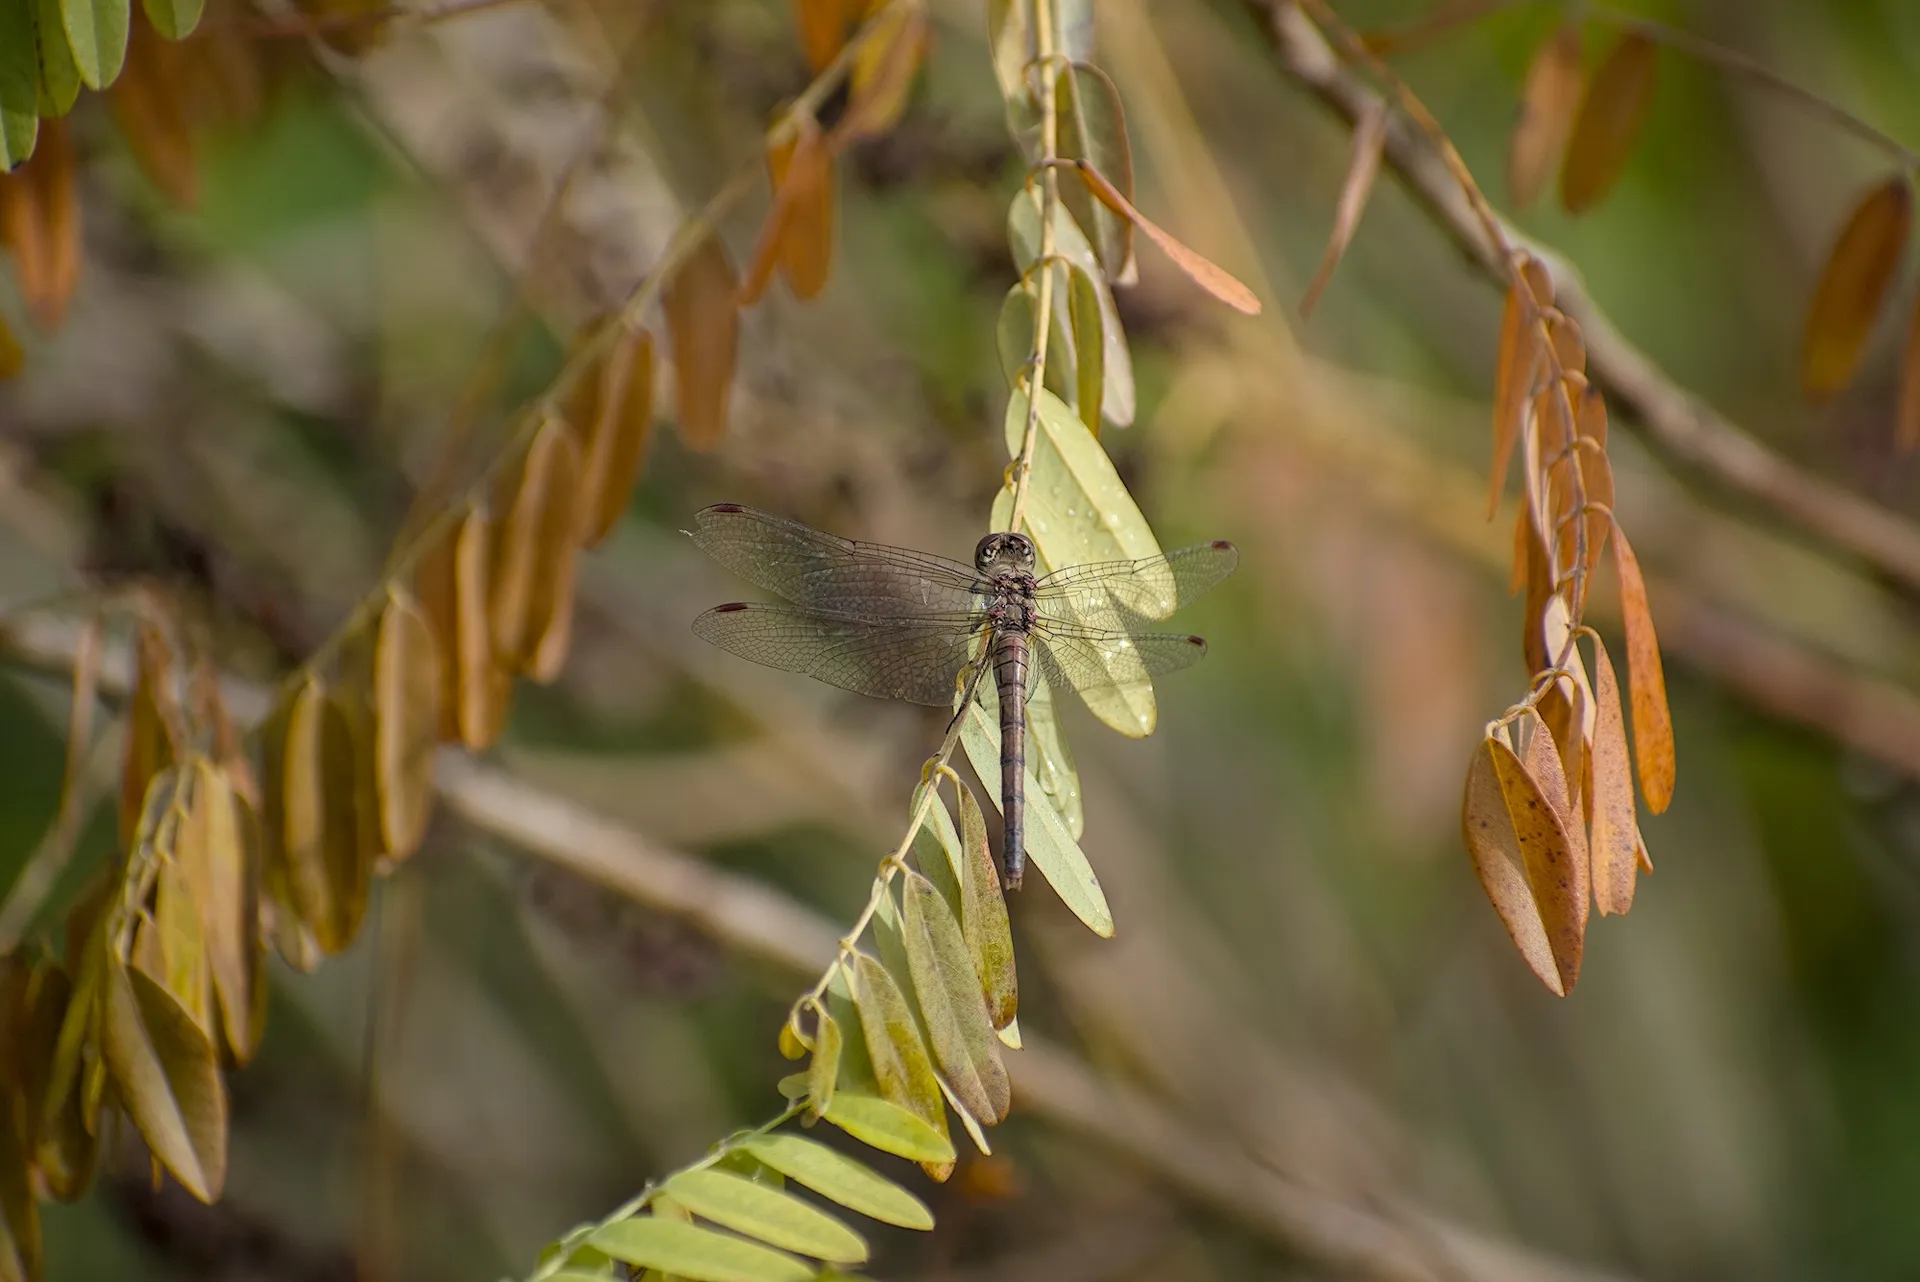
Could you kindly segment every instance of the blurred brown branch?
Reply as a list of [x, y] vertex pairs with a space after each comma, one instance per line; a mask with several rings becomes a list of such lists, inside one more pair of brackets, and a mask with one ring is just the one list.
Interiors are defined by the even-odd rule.
[[[1609, 395], [1651, 442], [1732, 491], [1763, 504], [1829, 544], [1867, 562], [1911, 590], [1920, 590], [1920, 526], [1807, 472], [1765, 446], [1668, 377], [1651, 358], [1632, 344], [1593, 301], [1571, 264], [1508, 225], [1505, 234], [1547, 262], [1553, 274], [1558, 306], [1576, 321], [1585, 335], [1590, 368]], [[1272, 43], [1280, 68], [1351, 126], [1380, 109], [1381, 97], [1337, 55], [1306, 16], [1286, 0], [1247, 0], [1247, 7]], [[1506, 279], [1471, 208], [1430, 143], [1398, 119], [1389, 120], [1383, 160], [1440, 227], [1492, 281]]]
[[[1246, 1156], [1228, 1137], [1211, 1138], [1146, 1092], [1104, 1079], [1072, 1053], [1031, 1036], [1012, 1064], [1018, 1105], [1035, 1116], [1108, 1147], [1204, 1208], [1338, 1274], [1390, 1282], [1597, 1282], [1612, 1275], [1545, 1256], [1435, 1217], [1421, 1208], [1329, 1193]], [[503, 771], [448, 748], [437, 762], [436, 789], [451, 813], [531, 854], [660, 911], [685, 919], [737, 951], [803, 975], [815, 974], [837, 948], [838, 928], [806, 906], [753, 880], [717, 869]], [[80, 631], [74, 620], [27, 611], [0, 624], [0, 648], [21, 665], [58, 674], [70, 671]], [[100, 687], [104, 695], [123, 696], [131, 685], [131, 657], [124, 646], [108, 645], [101, 656]], [[223, 690], [236, 717], [252, 721], [268, 711], [270, 693], [260, 685], [227, 679]]]

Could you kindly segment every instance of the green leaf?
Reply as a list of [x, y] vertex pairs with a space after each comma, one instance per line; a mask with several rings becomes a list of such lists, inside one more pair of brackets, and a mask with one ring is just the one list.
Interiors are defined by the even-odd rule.
[[710, 1168], [683, 1172], [665, 1181], [664, 1190], [693, 1213], [722, 1226], [789, 1250], [829, 1262], [859, 1264], [870, 1256], [866, 1241], [840, 1221], [791, 1195], [730, 1172]]
[[825, 1119], [867, 1145], [903, 1158], [925, 1164], [947, 1164], [955, 1161], [955, 1153], [949, 1138], [915, 1114], [878, 1096], [843, 1089], [837, 1092]]
[[816, 1113], [824, 1113], [831, 1103], [839, 1075], [842, 1052], [842, 1034], [838, 1022], [822, 1005], [817, 1012], [818, 1019], [814, 1047], [806, 1075], [806, 1093]]
[[819, 1142], [787, 1133], [750, 1136], [741, 1146], [767, 1166], [839, 1204], [875, 1220], [911, 1229], [930, 1230], [935, 1223], [931, 1212], [919, 1198], [860, 1163]]
[[936, 790], [929, 806], [927, 818], [916, 832], [914, 844], [917, 864], [922, 872], [941, 886], [951, 881], [955, 892], [950, 902], [958, 904], [958, 881], [964, 874], [964, 859], [959, 836], [948, 808], [937, 790], [938, 777], [933, 781], [923, 781], [915, 790], [912, 807], [916, 813], [926, 789], [933, 786]]
[[[1034, 358], [1034, 327], [1038, 309], [1037, 288], [1032, 281], [1022, 280], [1013, 285], [1006, 296], [996, 328], [996, 342], [1003, 372], [1010, 390], [1019, 387]], [[1056, 267], [1053, 313], [1044, 385], [1063, 397], [1071, 394], [1077, 383], [1075, 355], [1066, 296], [1069, 288], [1065, 268]]]
[[[1027, 851], [1030, 862], [1041, 871], [1065, 903], [1097, 936], [1112, 937], [1114, 925], [1109, 907], [1088, 860], [1038, 786], [1030, 767], [1026, 775]], [[970, 708], [962, 729], [962, 744], [975, 771], [983, 781], [999, 779], [999, 732], [997, 721], [978, 702]], [[1002, 802], [997, 790], [987, 789], [998, 807]]]
[[925, 877], [911, 871], [906, 874], [903, 899], [906, 948], [911, 977], [932, 1048], [948, 1086], [972, 1116], [991, 1126], [1006, 1117], [1010, 1102], [1010, 1085], [967, 942], [948, 904]]
[[39, 70], [33, 8], [22, 0], [8, 0], [0, 5], [0, 173], [26, 160], [32, 153], [36, 142], [40, 110]]
[[810, 1075], [807, 1071], [782, 1076], [776, 1084], [776, 1089], [782, 1096], [790, 1101], [796, 1101], [807, 1098], [809, 1094]]
[[[1025, 520], [1047, 569], [1160, 555], [1158, 543], [1104, 450], [1079, 419], [1052, 392], [1041, 392]], [[1137, 655], [1129, 650], [1102, 650], [1113, 682], [1079, 690], [1091, 711], [1110, 727], [1131, 738], [1150, 735], [1158, 719], [1154, 691]], [[1020, 457], [1029, 414], [1025, 394], [1016, 390], [1010, 397], [1004, 426], [1011, 457]]]
[[80, 77], [64, 33], [60, 11], [60, 0], [36, 0], [40, 37], [39, 52], [41, 75], [41, 109], [44, 116], [64, 116], [77, 98], [81, 85]]
[[[176, 41], [184, 38], [196, 28], [204, 11], [205, 0], [142, 0], [143, 8], [149, 20], [157, 31], [167, 39]], [[1122, 189], [1131, 195], [1131, 187]]]
[[1041, 152], [1041, 120], [1039, 108], [1024, 70], [1036, 56], [1029, 0], [988, 0], [988, 35], [993, 64], [1006, 106], [1009, 130], [1015, 142], [1029, 161], [1036, 160]]
[[117, 78], [124, 62], [130, 29], [130, 0], [60, 0], [63, 29], [81, 80], [91, 89], [104, 89]]
[[[1096, 66], [1077, 63], [1059, 72], [1056, 93], [1060, 155], [1085, 162], [1104, 176], [1129, 202], [1134, 198], [1133, 167], [1120, 96], [1111, 79]], [[1085, 184], [1069, 173], [1060, 185], [1061, 197], [1081, 228], [1090, 230], [1100, 264], [1108, 280], [1122, 279], [1131, 264], [1133, 222], [1092, 197]]]
[[839, 1070], [836, 1081], [836, 1094], [847, 1090], [874, 1095], [879, 1094], [878, 1077], [867, 1049], [864, 1022], [854, 1001], [850, 981], [844, 969], [837, 968], [827, 989], [827, 1009], [840, 1031], [842, 1047]]
[[[1136, 391], [1127, 340], [1108, 285], [1091, 244], [1063, 201], [1055, 204], [1052, 217], [1055, 255], [1075, 264], [1086, 275], [1093, 288], [1101, 318], [1103, 387], [1102, 412], [1106, 421], [1117, 426], [1129, 426], [1136, 414]], [[1037, 188], [1023, 188], [1015, 197], [1009, 212], [1009, 237], [1016, 265], [1024, 276], [1039, 255], [1041, 195]]]
[[109, 967], [104, 1045], [107, 1064], [125, 1107], [157, 1159], [196, 1197], [208, 1203], [219, 1196], [226, 1172], [227, 1102], [211, 1040], [173, 996], [143, 972], [115, 963]]
[[921, 1037], [911, 1006], [890, 972], [878, 960], [861, 953], [855, 964], [854, 995], [862, 1016], [865, 1039], [883, 1097], [911, 1111], [944, 1136], [946, 1131], [945, 1107], [931, 1059]]
[[1098, 296], [1091, 278], [1076, 265], [1068, 271], [1069, 285], [1066, 308], [1076, 360], [1074, 407], [1090, 432], [1097, 436], [1100, 428], [1104, 381], [1104, 322], [1099, 306]]
[[1058, 703], [1049, 682], [1042, 677], [1035, 682], [1027, 702], [1028, 754], [1034, 765], [1037, 780], [1076, 841], [1082, 837], [1084, 830], [1084, 809], [1076, 764], [1057, 715]]
[[815, 1270], [797, 1259], [768, 1247], [702, 1227], [643, 1214], [596, 1229], [589, 1240], [591, 1244], [622, 1262], [642, 1268], [654, 1268], [700, 1282], [809, 1282]]
[[1014, 950], [1008, 913], [998, 871], [991, 853], [983, 813], [970, 787], [961, 789], [962, 839], [967, 854], [960, 919], [976, 975], [984, 994], [991, 1023], [998, 1030], [1012, 1025], [1017, 1007], [1017, 985]]

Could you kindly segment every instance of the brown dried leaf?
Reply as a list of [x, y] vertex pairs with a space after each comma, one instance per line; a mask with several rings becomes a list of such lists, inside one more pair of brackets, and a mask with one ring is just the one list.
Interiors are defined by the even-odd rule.
[[592, 391], [590, 413], [576, 424], [587, 432], [583, 442], [579, 539], [583, 547], [597, 546], [625, 511], [637, 481], [651, 432], [653, 412], [653, 348], [651, 334], [643, 328], [617, 334], [602, 362], [586, 376]]
[[1635, 892], [1639, 838], [1626, 731], [1617, 677], [1606, 649], [1596, 638], [1594, 656], [1596, 724], [1591, 756], [1592, 799], [1590, 837], [1594, 900], [1602, 915], [1628, 912]]
[[258, 858], [253, 842], [252, 822], [226, 771], [206, 756], [195, 758], [191, 798], [178, 843], [182, 868], [198, 912], [213, 991], [218, 1000], [225, 1041], [238, 1061], [244, 1062], [258, 1042], [260, 1029], [252, 1026], [254, 953], [258, 948]]
[[31, 160], [0, 180], [0, 241], [8, 245], [14, 254], [21, 294], [35, 323], [45, 330], [58, 327], [77, 284], [80, 261], [80, 227], [72, 152], [65, 119], [48, 119], [42, 123], [39, 143]]
[[795, 296], [803, 300], [814, 298], [826, 284], [831, 264], [834, 232], [833, 158], [816, 123], [808, 116], [799, 116], [792, 134], [766, 152], [773, 199], [738, 295], [742, 307], [758, 302], [777, 267], [784, 273]]
[[1601, 63], [1588, 85], [1573, 126], [1561, 174], [1560, 195], [1567, 212], [1578, 215], [1598, 203], [1612, 187], [1623, 170], [1650, 107], [1657, 82], [1658, 47], [1644, 34], [1630, 31], [1623, 35]]
[[209, 1203], [220, 1195], [226, 1171], [227, 1101], [211, 1041], [167, 990], [140, 971], [110, 961], [104, 1029], [105, 1059], [126, 1108], [156, 1158], [196, 1198]]
[[1651, 813], [1662, 813], [1670, 803], [1675, 781], [1675, 747], [1658, 642], [1639, 565], [1626, 536], [1615, 523], [1613, 543], [1629, 669], [1634, 744], [1642, 795]]
[[433, 761], [440, 715], [441, 663], [431, 623], [411, 597], [392, 584], [378, 623], [373, 662], [372, 691], [374, 782], [384, 851], [395, 859], [404, 859], [419, 847], [431, 812]]
[[1920, 443], [1920, 304], [1917, 304], [1904, 341], [1901, 360], [1897, 415], [1896, 444], [1901, 451], [1908, 452]]
[[1489, 736], [1475, 753], [1467, 777], [1463, 806], [1463, 835], [1481, 883], [1518, 950], [1539, 979], [1558, 997], [1567, 992], [1532, 889], [1525, 860], [1500, 781], [1496, 753], [1511, 757], [1511, 748]]
[[693, 450], [711, 450], [725, 432], [730, 385], [736, 368], [738, 337], [737, 284], [734, 268], [721, 241], [709, 231], [669, 280], [662, 298], [675, 367], [678, 426], [682, 437]]
[[1374, 100], [1361, 115], [1355, 124], [1350, 165], [1339, 197], [1333, 226], [1319, 266], [1300, 305], [1303, 320], [1312, 313], [1351, 241], [1362, 215], [1378, 170], [1389, 118], [1385, 100]]
[[350, 944], [365, 906], [368, 874], [375, 852], [362, 849], [355, 760], [348, 717], [341, 704], [309, 675], [295, 692], [286, 712], [277, 764], [282, 767], [279, 779], [266, 781], [267, 823], [279, 822], [290, 877], [293, 905], [320, 949], [331, 956]]
[[1524, 208], [1535, 200], [1562, 156], [1581, 97], [1582, 80], [1580, 28], [1573, 22], [1565, 22], [1540, 45], [1529, 66], [1522, 93], [1519, 118], [1510, 145], [1508, 175], [1511, 198], [1516, 208]]
[[[1555, 877], [1564, 876], [1568, 883], [1563, 887], [1556, 881], [1551, 894], [1536, 887], [1536, 896], [1542, 903], [1565, 896], [1570, 915], [1562, 925], [1577, 939], [1584, 936], [1590, 904], [1588, 855], [1585, 824], [1577, 789], [1570, 782], [1580, 772], [1579, 756], [1580, 736], [1574, 723], [1579, 714], [1577, 689], [1570, 695], [1566, 683], [1557, 681], [1551, 689], [1558, 695], [1560, 716], [1567, 724], [1566, 744], [1575, 750], [1568, 756], [1550, 723], [1537, 712], [1521, 719], [1526, 728], [1523, 763], [1526, 772], [1552, 811], [1569, 853], [1564, 867], [1554, 869]], [[1579, 945], [1574, 946], [1573, 973], [1578, 970]], [[1525, 830], [1516, 813], [1516, 831]], [[1567, 974], [1567, 987], [1573, 987], [1573, 974]], [[1580, 661], [1576, 650], [1570, 661]]]
[[183, 88], [193, 78], [184, 45], [162, 40], [148, 23], [132, 23], [125, 66], [108, 92], [115, 119], [137, 161], [150, 180], [176, 204], [189, 208], [197, 204], [197, 165], [194, 140], [184, 113], [186, 98]]
[[1852, 380], [1892, 282], [1899, 269], [1912, 223], [1912, 194], [1905, 174], [1894, 176], [1870, 191], [1857, 204], [1830, 251], [1808, 311], [1803, 344], [1801, 375], [1803, 390], [1813, 398], [1831, 396]]
[[520, 462], [504, 479], [501, 507], [505, 514], [496, 532], [490, 571], [490, 611], [495, 659], [504, 671], [530, 673], [540, 680], [550, 679], [559, 666], [552, 648], [558, 642], [557, 659], [564, 659], [566, 629], [570, 621], [577, 533], [580, 455], [575, 435], [565, 422], [551, 417], [541, 424]]
[[1519, 439], [1524, 415], [1531, 400], [1541, 365], [1537, 311], [1552, 304], [1551, 279], [1543, 264], [1523, 254], [1518, 265], [1518, 279], [1508, 290], [1502, 321], [1498, 350], [1494, 398], [1494, 442], [1488, 501], [1488, 519], [1496, 513], [1514, 446]]
[[1074, 167], [1095, 196], [1104, 204], [1129, 220], [1157, 246], [1174, 264], [1198, 285], [1219, 300], [1247, 315], [1258, 315], [1262, 304], [1247, 286], [1222, 268], [1179, 241], [1144, 215], [1099, 172], [1083, 162]]
[[1576, 871], [1576, 858], [1569, 837], [1543, 786], [1504, 742], [1490, 737], [1481, 748], [1492, 767], [1502, 809], [1513, 843], [1511, 850], [1524, 874], [1528, 895], [1539, 922], [1558, 985], [1548, 984], [1560, 995], [1570, 992], [1576, 981], [1581, 960], [1587, 908], [1584, 870]]
[[876, 136], [890, 130], [904, 112], [916, 70], [924, 59], [929, 41], [930, 29], [928, 16], [919, 5], [899, 4], [875, 16], [876, 29], [868, 33], [855, 57], [849, 80], [849, 107], [833, 132], [835, 150], [861, 139]]
[[865, 0], [796, 0], [795, 17], [800, 43], [811, 71], [817, 73], [831, 63], [845, 45], [849, 35], [861, 18], [866, 8]]
[[441, 656], [440, 738], [444, 741], [458, 740], [474, 751], [482, 751], [496, 740], [504, 720], [503, 683], [497, 679], [490, 618], [489, 565], [493, 539], [487, 507], [473, 502], [419, 559], [414, 588], [436, 636]]
[[6, 380], [17, 376], [24, 364], [24, 352], [4, 317], [0, 317], [0, 380]]
[[169, 685], [173, 656], [164, 633], [150, 618], [141, 618], [136, 631], [136, 685], [127, 708], [126, 749], [121, 780], [120, 829], [122, 848], [131, 847], [137, 832], [147, 791], [153, 776], [173, 762], [176, 748], [172, 731], [175, 710]]

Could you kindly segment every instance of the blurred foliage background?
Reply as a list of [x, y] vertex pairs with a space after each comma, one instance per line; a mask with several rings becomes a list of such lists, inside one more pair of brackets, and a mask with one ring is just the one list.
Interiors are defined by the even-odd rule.
[[[1127, 102], [1143, 207], [1271, 299], [1261, 320], [1229, 318], [1151, 254], [1120, 302], [1141, 380], [1140, 421], [1105, 441], [1166, 545], [1228, 537], [1242, 546], [1241, 572], [1192, 616], [1213, 655], [1163, 692], [1160, 733], [1134, 744], [1070, 713], [1087, 792], [1087, 847], [1115, 907], [1117, 939], [1094, 940], [1037, 884], [1013, 905], [1027, 999], [1022, 1023], [1175, 1109], [1189, 1133], [1347, 1203], [1451, 1221], [1619, 1277], [1908, 1278], [1920, 1270], [1920, 797], [1915, 781], [1920, 652], [1913, 595], [1657, 451], [1616, 419], [1619, 509], [1656, 583], [1681, 760], [1674, 807], [1643, 822], [1657, 868], [1630, 919], [1595, 923], [1582, 986], [1560, 1002], [1525, 972], [1475, 880], [1459, 840], [1460, 778], [1483, 723], [1516, 695], [1519, 605], [1505, 594], [1508, 518], [1480, 521], [1498, 297], [1386, 174], [1312, 324], [1293, 323], [1347, 164], [1348, 131], [1286, 77], [1250, 7], [1113, 0], [1097, 6], [1102, 57]], [[568, 332], [631, 285], [684, 213], [758, 156], [764, 119], [808, 80], [784, 3], [568, 0], [402, 25], [354, 61], [287, 39], [241, 39], [245, 108], [192, 134], [190, 206], [92, 103], [75, 114], [86, 247], [78, 296], [57, 331], [35, 330], [6, 284], [0, 311], [26, 348], [23, 371], [0, 388], [0, 601], [158, 578], [209, 622], [236, 670], [267, 676], [318, 643], [370, 582], [459, 405], [489, 434], [557, 369]], [[748, 312], [728, 437], [709, 457], [660, 432], [630, 516], [585, 566], [573, 661], [552, 689], [523, 688], [497, 759], [521, 778], [847, 922], [900, 822], [939, 715], [861, 700], [704, 651], [686, 622], [739, 588], [674, 531], [708, 501], [742, 500], [839, 532], [959, 555], [981, 534], [1002, 467], [995, 317], [1012, 274], [1003, 213], [1020, 177], [984, 46], [981, 4], [940, 0], [932, 51], [904, 122], [843, 165], [837, 267], [823, 297]], [[223, 1203], [202, 1209], [130, 1161], [90, 1200], [47, 1210], [50, 1278], [479, 1277], [522, 1273], [542, 1243], [776, 1106], [776, 1031], [798, 979], [443, 815], [351, 953], [304, 977], [276, 967], [268, 1038], [256, 1064], [234, 1076], [233, 1171]], [[1899, 513], [1913, 511], [1920, 474], [1892, 445], [1895, 326], [1880, 334], [1854, 389], [1811, 409], [1793, 381], [1801, 313], [1833, 229], [1887, 162], [1796, 105], [1669, 50], [1647, 130], [1618, 191], [1579, 221], [1542, 204], [1521, 225], [1571, 258], [1617, 326], [1680, 383], [1798, 465]], [[939, 1230], [882, 1239], [874, 1272], [888, 1277], [1104, 1279], [1370, 1276], [1317, 1258], [1020, 1107], [996, 1144], [927, 1196]], [[1920, 9], [1901, 1], [1677, 0], [1632, 8], [1743, 53], [1906, 139], [1920, 135]], [[1488, 11], [1394, 57], [1498, 203], [1520, 76], [1560, 6], [1518, 3]], [[11, 881], [48, 821], [59, 786], [65, 683], [16, 669], [0, 679], [0, 885]], [[1832, 677], [1812, 716], [1778, 687], [1804, 668], [1726, 663], [1755, 637]], [[1336, 6], [1359, 29], [1392, 30], [1429, 6], [1385, 0]], [[528, 259], [554, 181], [573, 169], [568, 202]], [[754, 208], [725, 227], [738, 256], [754, 236]], [[249, 31], [243, 13], [213, 8], [210, 30]], [[72, 876], [112, 841], [102, 818]], [[542, 322], [490, 338], [522, 308]]]

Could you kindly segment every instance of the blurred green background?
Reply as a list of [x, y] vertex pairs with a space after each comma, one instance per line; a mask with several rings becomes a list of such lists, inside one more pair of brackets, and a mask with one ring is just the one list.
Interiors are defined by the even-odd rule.
[[[1252, 15], [1236, 3], [1102, 2], [1099, 56], [1126, 98], [1144, 209], [1272, 300], [1260, 321], [1232, 319], [1149, 251], [1121, 301], [1142, 392], [1139, 422], [1104, 439], [1165, 545], [1227, 537], [1243, 548], [1240, 574], [1192, 615], [1212, 657], [1162, 692], [1161, 732], [1135, 744], [1070, 713], [1088, 803], [1085, 844], [1115, 907], [1117, 939], [1092, 939], [1038, 883], [1015, 902], [1026, 1027], [1168, 1103], [1197, 1135], [1359, 1206], [1412, 1206], [1566, 1260], [1640, 1278], [1902, 1279], [1920, 1264], [1920, 797], [1910, 770], [1854, 747], [1849, 725], [1920, 705], [1836, 705], [1817, 727], [1774, 717], [1764, 677], [1728, 675], [1710, 628], [1675, 625], [1667, 657], [1681, 767], [1673, 809], [1642, 821], [1655, 867], [1630, 918], [1593, 922], [1581, 985], [1556, 1001], [1525, 970], [1476, 882], [1459, 837], [1460, 782], [1483, 723], [1524, 693], [1519, 604], [1505, 594], [1508, 518], [1480, 523], [1499, 298], [1386, 175], [1313, 322], [1295, 322], [1346, 169], [1347, 131], [1281, 73]], [[198, 205], [164, 199], [96, 103], [76, 113], [87, 248], [79, 297], [57, 333], [31, 332], [7, 283], [0, 310], [29, 346], [24, 374], [0, 388], [0, 601], [159, 576], [213, 626], [234, 667], [262, 676], [319, 641], [368, 586], [498, 323], [529, 296], [542, 321], [513, 344], [479, 416], [482, 443], [557, 370], [567, 331], [634, 283], [683, 215], [756, 157], [766, 113], [807, 83], [787, 5], [770, 0], [619, 4], [520, 4], [402, 30], [351, 64], [276, 42], [257, 115], [197, 136]], [[1004, 212], [1020, 181], [974, 2], [935, 0], [935, 44], [905, 121], [841, 165], [839, 257], [826, 295], [802, 306], [777, 287], [746, 318], [730, 435], [714, 456], [691, 455], [663, 425], [631, 514], [585, 568], [573, 661], [556, 687], [521, 689], [501, 763], [644, 834], [851, 921], [941, 727], [937, 714], [862, 700], [704, 651], [686, 623], [739, 588], [674, 532], [706, 502], [741, 500], [844, 533], [961, 555], [982, 532], [1003, 465], [994, 321], [1011, 276]], [[777, 1107], [775, 1031], [800, 982], [442, 816], [349, 955], [306, 977], [279, 968], [263, 1054], [234, 1077], [234, 1170], [217, 1209], [154, 1190], [136, 1161], [80, 1206], [48, 1208], [50, 1277], [481, 1277], [523, 1273], [545, 1241]], [[1648, 127], [1620, 188], [1577, 222], [1542, 202], [1520, 225], [1569, 256], [1623, 332], [1680, 383], [1801, 467], [1911, 514], [1920, 474], [1891, 444], [1898, 325], [1884, 325], [1854, 388], [1815, 410], [1794, 385], [1802, 312], [1823, 253], [1853, 200], [1890, 162], [1791, 103], [1669, 50]], [[924, 1193], [941, 1227], [879, 1240], [877, 1277], [1311, 1279], [1343, 1275], [1023, 1112], [1018, 1100], [991, 1159]], [[1848, 681], [1920, 682], [1912, 597], [1658, 454], [1617, 421], [1618, 510], [1657, 585], [1654, 610], [1776, 640]], [[1744, 53], [1905, 139], [1920, 137], [1920, 5], [1677, 0], [1632, 8]], [[1499, 206], [1521, 72], [1561, 7], [1503, 5], [1395, 58]], [[0, 884], [10, 881], [54, 809], [65, 712], [62, 682], [10, 670], [0, 684]], [[586, 156], [530, 273], [526, 251], [554, 181]], [[1391, 29], [1430, 5], [1338, 4], [1356, 28]], [[765, 205], [752, 200], [724, 229], [743, 259]], [[395, 1027], [370, 1082], [364, 1052], [375, 1019]], [[1590, 57], [1615, 35], [1603, 15], [1587, 26]]]

